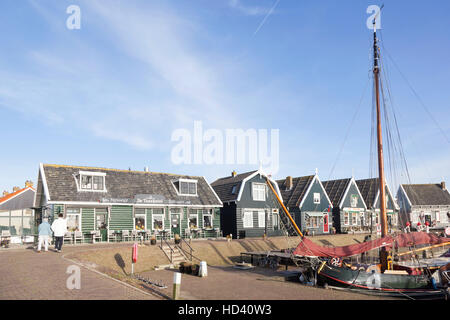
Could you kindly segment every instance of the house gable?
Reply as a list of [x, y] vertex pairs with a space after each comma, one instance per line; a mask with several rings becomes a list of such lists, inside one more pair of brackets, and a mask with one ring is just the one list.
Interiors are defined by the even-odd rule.
[[[328, 207], [333, 207], [331, 202], [321, 182], [317, 175], [316, 175], [309, 185], [304, 197], [299, 205], [300, 211], [317, 211], [322, 212], [328, 209]], [[320, 203], [318, 204], [314, 203], [314, 194], [316, 193], [320, 194]]]
[[[386, 200], [387, 198], [386, 205], [386, 209], [388, 210], [392, 210], [394, 211], [399, 209], [397, 204], [396, 203], [394, 198], [393, 197], [391, 191], [390, 193], [390, 189], [387, 184], [386, 187]], [[373, 207], [378, 209], [380, 208], [379, 193], [378, 191]]]
[[[354, 179], [352, 178], [349, 183], [347, 187], [346, 191], [339, 205], [341, 209], [346, 207], [350, 208], [354, 206], [353, 205], [352, 201], [356, 201], [356, 205], [355, 208], [362, 208], [367, 209], [367, 207], [362, 196]], [[358, 200], [353, 200], [353, 198], [355, 198]]]
[[[279, 206], [275, 197], [270, 189], [267, 185], [265, 176], [259, 174], [255, 174], [250, 177], [244, 182], [243, 182], [237, 202], [238, 206], [242, 208], [258, 208], [277, 207]], [[259, 184], [265, 186], [265, 192], [266, 196], [265, 197], [266, 201], [257, 201], [253, 199], [253, 184]]]
[[31, 187], [27, 187], [20, 190], [13, 194], [7, 196], [0, 199], [0, 210], [16, 210], [27, 209], [32, 208], [35, 195], [35, 190]]

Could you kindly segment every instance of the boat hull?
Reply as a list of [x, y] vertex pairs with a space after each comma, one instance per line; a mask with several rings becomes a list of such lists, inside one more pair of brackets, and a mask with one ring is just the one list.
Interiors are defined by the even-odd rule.
[[355, 270], [345, 267], [338, 267], [326, 265], [319, 271], [317, 276], [318, 284], [341, 288], [352, 289], [350, 290], [374, 295], [389, 296], [397, 296], [427, 299], [445, 298], [445, 292], [435, 289], [426, 275], [402, 275], [375, 273], [368, 273], [364, 270]]

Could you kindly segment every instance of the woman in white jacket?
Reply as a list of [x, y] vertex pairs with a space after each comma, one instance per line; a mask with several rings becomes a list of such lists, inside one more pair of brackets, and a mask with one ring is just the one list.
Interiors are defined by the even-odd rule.
[[55, 248], [57, 252], [61, 252], [63, 241], [64, 236], [67, 231], [67, 223], [66, 219], [64, 219], [62, 214], [59, 214], [57, 219], [53, 222], [51, 228], [54, 233], [55, 239]]

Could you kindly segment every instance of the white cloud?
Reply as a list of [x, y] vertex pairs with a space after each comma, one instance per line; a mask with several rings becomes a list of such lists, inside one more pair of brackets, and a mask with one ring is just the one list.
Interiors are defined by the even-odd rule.
[[267, 15], [271, 11], [271, 7], [252, 6], [246, 5], [241, 2], [241, 0], [230, 0], [228, 3], [230, 7], [231, 7], [246, 15], [253, 16]]
[[[191, 128], [194, 120], [202, 120], [210, 126], [220, 128], [231, 111], [226, 103], [234, 99], [223, 85], [221, 64], [216, 62], [227, 58], [197, 49], [198, 31], [201, 27], [174, 14], [167, 8], [156, 7], [146, 3], [138, 8], [131, 2], [81, 2], [80, 6], [84, 16], [90, 18], [89, 24], [85, 23], [80, 31], [68, 31], [63, 24], [58, 28], [57, 10], [49, 6], [44, 7], [32, 0], [32, 5], [46, 22], [52, 27], [54, 38], [25, 54], [24, 58], [31, 67], [15, 68], [0, 71], [0, 105], [25, 113], [30, 113], [52, 125], [67, 121], [72, 129], [103, 138], [122, 142], [141, 150], [158, 147], [165, 138], [169, 142], [170, 130], [181, 127]], [[127, 65], [137, 72], [134, 76], [131, 72], [122, 76], [121, 71], [128, 72]], [[234, 118], [229, 118], [225, 126], [233, 126]], [[60, 42], [68, 36], [67, 46], [62, 46]], [[101, 38], [101, 46], [97, 47], [96, 38]], [[87, 28], [91, 29], [88, 36], [84, 33]]]

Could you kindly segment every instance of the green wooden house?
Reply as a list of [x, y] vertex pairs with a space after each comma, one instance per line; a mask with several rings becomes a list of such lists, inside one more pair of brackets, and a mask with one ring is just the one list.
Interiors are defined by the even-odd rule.
[[[381, 221], [380, 212], [379, 190], [380, 190], [378, 178], [366, 179], [356, 180], [356, 182], [366, 205], [367, 205], [367, 222], [370, 226], [370, 230], [380, 230]], [[399, 228], [399, 213], [400, 209], [395, 198], [391, 192], [389, 185], [386, 182], [386, 210], [389, 230], [392, 231]]]
[[333, 205], [333, 225], [335, 228], [337, 233], [360, 232], [364, 232], [368, 231], [370, 226], [367, 217], [367, 207], [354, 178], [352, 178], [323, 181], [323, 185]]
[[333, 207], [331, 202], [317, 174], [313, 175], [294, 178], [289, 176], [284, 180], [277, 180], [278, 185], [283, 199], [283, 203], [294, 217], [296, 223], [302, 232], [310, 235], [329, 234], [333, 225], [333, 221], [331, 212]]
[[266, 184], [266, 179], [269, 179], [280, 197], [281, 197], [277, 184], [261, 170], [258, 170], [249, 172], [237, 174], [234, 170], [230, 176], [219, 178], [211, 184], [223, 203], [221, 210], [221, 227], [224, 235], [232, 235], [233, 238], [237, 238], [271, 236], [277, 236], [282, 235], [280, 223], [280, 207], [273, 193]]
[[151, 172], [62, 165], [40, 164], [35, 202], [36, 213], [36, 219], [41, 220], [43, 216], [48, 216], [51, 221], [61, 212], [67, 220], [69, 231], [81, 231], [88, 242], [91, 234], [94, 230], [108, 230], [103, 234], [108, 234], [112, 231], [135, 230], [146, 231], [150, 234], [163, 235], [173, 237], [177, 234], [183, 237], [216, 237], [220, 228], [220, 208], [223, 204], [204, 177], [191, 176]]

